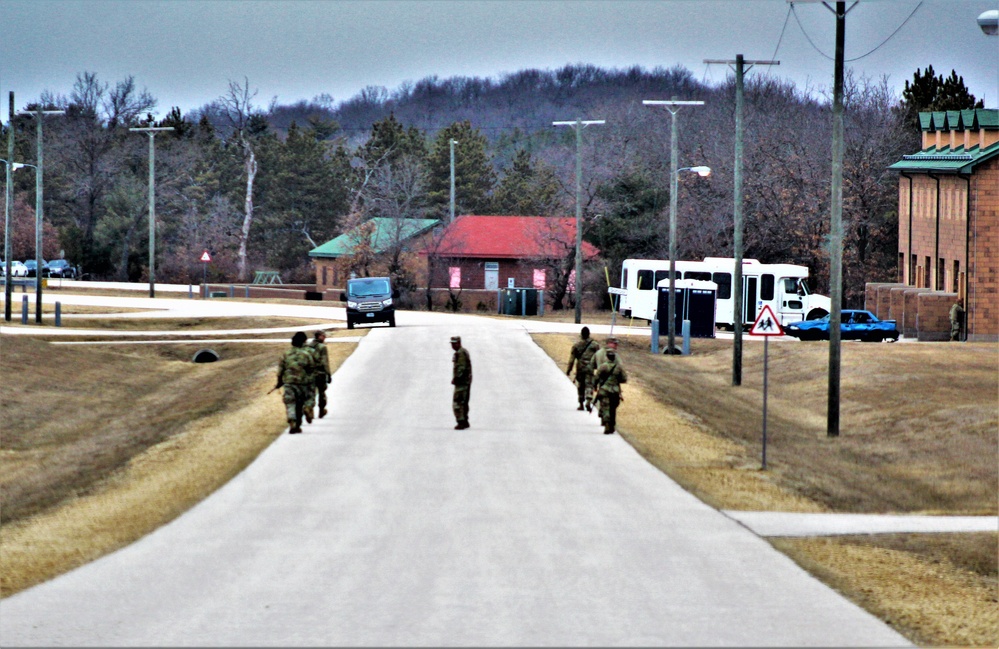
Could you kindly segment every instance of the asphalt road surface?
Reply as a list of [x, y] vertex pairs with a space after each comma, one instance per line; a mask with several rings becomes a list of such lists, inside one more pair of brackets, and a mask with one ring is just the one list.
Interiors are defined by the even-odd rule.
[[[399, 314], [399, 328], [372, 330], [332, 379], [330, 416], [305, 427], [304, 435], [283, 435], [238, 477], [179, 519], [128, 547], [63, 576], [0, 602], [0, 645], [313, 646], [597, 645], [602, 646], [902, 646], [910, 643], [886, 625], [817, 581], [743, 525], [695, 499], [640, 457], [619, 435], [603, 436], [595, 414], [575, 411], [575, 387], [516, 322], [434, 314]], [[474, 363], [469, 430], [455, 431], [451, 405], [449, 336], [460, 333]]]

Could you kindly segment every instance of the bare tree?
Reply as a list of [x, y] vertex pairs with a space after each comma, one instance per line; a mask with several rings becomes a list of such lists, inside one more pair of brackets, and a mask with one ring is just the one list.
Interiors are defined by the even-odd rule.
[[256, 114], [252, 101], [258, 91], [250, 91], [248, 79], [244, 77], [244, 83], [229, 81], [228, 93], [219, 98], [218, 102], [230, 126], [243, 154], [243, 163], [246, 176], [246, 187], [244, 203], [244, 216], [240, 232], [237, 267], [238, 280], [245, 282], [248, 278], [247, 251], [249, 236], [254, 216], [254, 183], [258, 168], [254, 143], [250, 131], [251, 123]]

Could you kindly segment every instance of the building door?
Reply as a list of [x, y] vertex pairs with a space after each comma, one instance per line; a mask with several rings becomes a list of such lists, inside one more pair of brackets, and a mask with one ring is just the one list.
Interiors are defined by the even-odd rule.
[[485, 262], [484, 267], [485, 276], [484, 281], [484, 287], [488, 290], [498, 290], [499, 262]]

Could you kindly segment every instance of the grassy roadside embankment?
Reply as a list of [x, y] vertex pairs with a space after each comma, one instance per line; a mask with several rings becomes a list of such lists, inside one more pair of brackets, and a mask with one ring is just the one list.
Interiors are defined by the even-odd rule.
[[[223, 360], [199, 365], [188, 361], [204, 345], [179, 343], [127, 346], [59, 346], [26, 337], [6, 336], [1, 341], [0, 372], [11, 379], [0, 384], [0, 420], [4, 425], [0, 449], [0, 595], [8, 596], [127, 545], [182, 514], [239, 473], [286, 428], [279, 392], [264, 396], [275, 383], [274, 370], [282, 345], [212, 344]], [[356, 346], [353, 342], [328, 345], [331, 367], [337, 368]], [[267, 319], [227, 320], [227, 327], [246, 328], [266, 325]], [[194, 329], [219, 329], [219, 321], [192, 321]], [[289, 326], [293, 319], [270, 319], [271, 326]]]
[[[732, 342], [695, 339], [689, 358], [649, 354], [648, 337], [624, 337], [620, 350], [630, 378], [618, 416], [619, 431], [643, 456], [692, 493], [716, 508], [753, 511], [964, 514], [997, 514], [997, 392], [999, 388], [999, 357], [996, 344], [844, 344], [840, 438], [828, 439], [825, 432], [827, 344], [790, 341], [769, 345], [768, 471], [761, 470], [762, 388], [762, 343], [748, 340], [744, 347], [742, 387], [731, 387]], [[997, 583], [997, 533], [980, 534], [886, 535], [771, 540], [772, 544], [813, 574], [923, 646], [999, 646], [999, 587]], [[558, 365], [565, 367], [575, 335], [537, 334], [534, 339]]]

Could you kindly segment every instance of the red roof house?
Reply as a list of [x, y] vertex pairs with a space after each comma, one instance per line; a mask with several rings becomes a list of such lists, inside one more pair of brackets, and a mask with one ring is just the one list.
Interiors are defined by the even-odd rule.
[[[432, 287], [437, 288], [494, 290], [511, 286], [546, 289], [559, 281], [563, 283], [574, 267], [576, 232], [575, 219], [570, 217], [508, 216], [488, 216], [466, 215], [458, 218], [446, 228], [427, 252], [432, 270]], [[584, 241], [582, 248], [584, 260], [599, 256], [599, 249]]]

